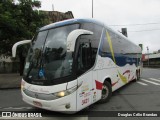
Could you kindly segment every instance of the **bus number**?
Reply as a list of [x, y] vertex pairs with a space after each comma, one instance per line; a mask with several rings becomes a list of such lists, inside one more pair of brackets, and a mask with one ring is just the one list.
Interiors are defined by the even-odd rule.
[[89, 102], [89, 98], [85, 98], [87, 99], [82, 100], [82, 105], [87, 104]]

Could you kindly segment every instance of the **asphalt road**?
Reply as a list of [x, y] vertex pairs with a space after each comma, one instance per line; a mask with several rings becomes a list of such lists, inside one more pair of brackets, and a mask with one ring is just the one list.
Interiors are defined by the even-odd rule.
[[[136, 82], [132, 82], [125, 86], [114, 92], [111, 99], [108, 103], [102, 104], [95, 104], [90, 106], [89, 108], [78, 113], [89, 113], [90, 115], [90, 111], [136, 111], [134, 112], [143, 111], [160, 111], [160, 69], [154, 69], [144, 68], [143, 71], [142, 76], [140, 80]], [[66, 119], [66, 117], [61, 117], [64, 115], [55, 112], [51, 112], [39, 109], [37, 109], [25, 103], [21, 100], [21, 94], [19, 89], [9, 89], [7, 90], [0, 90], [0, 110], [3, 111], [9, 110], [12, 111], [38, 111], [42, 111], [49, 115], [55, 116], [55, 119]], [[127, 119], [132, 120], [130, 119], [145, 120], [149, 120], [152, 118], [144, 117], [132, 117], [128, 118], [120, 117], [108, 117], [107, 119], [109, 120], [124, 119], [122, 120]], [[97, 120], [99, 116], [95, 117], [88, 117], [88, 115], [83, 116], [81, 117], [77, 117], [73, 115], [68, 115], [70, 120], [77, 120], [81, 119], [82, 120], [93, 119]], [[160, 118], [154, 117], [151, 119], [156, 120], [160, 119]], [[101, 120], [103, 119], [107, 120], [106, 119], [106, 117], [100, 117]]]

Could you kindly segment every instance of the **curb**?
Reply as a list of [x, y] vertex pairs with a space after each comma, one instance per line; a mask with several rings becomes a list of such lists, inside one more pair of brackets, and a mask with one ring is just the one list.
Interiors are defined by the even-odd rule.
[[142, 68], [151, 69], [160, 69], [160, 67], [144, 67]]
[[5, 87], [7, 88], [0, 88], [0, 90], [5, 90], [16, 89], [20, 89], [20, 87], [7, 87], [9, 88]]

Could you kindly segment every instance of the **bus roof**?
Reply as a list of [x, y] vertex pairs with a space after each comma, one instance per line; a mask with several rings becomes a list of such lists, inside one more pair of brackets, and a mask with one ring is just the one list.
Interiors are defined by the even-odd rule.
[[70, 19], [66, 20], [54, 23], [47, 25], [39, 29], [39, 31], [42, 31], [54, 28], [67, 25], [70, 24], [82, 23], [86, 23], [86, 22], [90, 23], [94, 23], [99, 25], [104, 26], [104, 24], [100, 22], [93, 19]]
[[[71, 24], [82, 23], [93, 23], [98, 25], [103, 26], [108, 29], [120, 36], [129, 42], [133, 44], [135, 45], [133, 46], [138, 46], [136, 44], [131, 41], [126, 37], [117, 31], [114, 30], [108, 26], [103, 23], [98, 21], [94, 19], [69, 19], [67, 20], [66, 20], [58, 22], [53, 23], [45, 26], [39, 29], [39, 31], [42, 31], [58, 27], [67, 25]], [[138, 45], [139, 49], [140, 51], [140, 48]]]

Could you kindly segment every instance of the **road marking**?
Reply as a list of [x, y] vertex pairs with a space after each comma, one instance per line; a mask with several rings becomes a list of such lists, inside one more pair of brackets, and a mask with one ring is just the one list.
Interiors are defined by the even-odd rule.
[[21, 109], [33, 109], [33, 107], [9, 107], [5, 108], [1, 108], [4, 109], [18, 109], [16, 110]]
[[160, 82], [160, 80], [153, 78], [148, 78], [154, 81]]
[[13, 107], [8, 107], [6, 108], [1, 108], [4, 109], [13, 109]]
[[148, 85], [142, 82], [136, 82], [138, 83], [145, 86], [149, 86]]
[[143, 81], [156, 85], [160, 85], [159, 83], [157, 83], [144, 79], [140, 79]]

